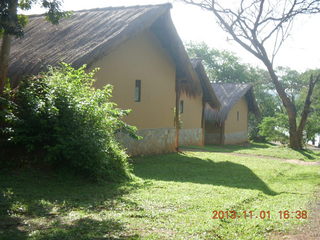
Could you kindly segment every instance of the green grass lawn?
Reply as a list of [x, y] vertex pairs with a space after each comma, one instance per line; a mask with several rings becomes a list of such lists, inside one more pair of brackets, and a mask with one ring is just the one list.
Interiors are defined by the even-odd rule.
[[215, 152], [227, 152], [247, 154], [252, 154], [257, 155], [274, 157], [288, 159], [297, 159], [307, 161], [320, 161], [320, 148], [319, 151], [305, 150], [298, 151], [282, 146], [272, 144], [268, 143], [251, 143], [247, 145], [210, 145], [203, 147], [193, 146], [192, 148], [198, 149], [202, 149]]
[[[138, 239], [265, 239], [270, 232], [288, 231], [300, 224], [306, 223], [307, 220], [281, 219], [278, 212], [286, 210], [292, 211], [305, 210], [310, 214], [309, 204], [313, 199], [313, 193], [319, 186], [320, 166], [301, 166], [270, 159], [242, 157], [212, 152], [188, 152], [138, 158], [134, 159], [134, 181], [126, 184], [92, 183], [66, 175], [40, 174], [30, 171], [0, 172], [0, 239], [33, 240]], [[229, 211], [237, 211], [240, 217], [235, 219], [212, 219], [214, 210]], [[271, 219], [244, 218], [241, 214], [245, 211], [253, 211], [253, 217], [263, 211], [270, 211]]]

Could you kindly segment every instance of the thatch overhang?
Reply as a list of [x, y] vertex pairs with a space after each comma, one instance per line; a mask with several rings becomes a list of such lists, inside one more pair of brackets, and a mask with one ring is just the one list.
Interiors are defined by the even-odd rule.
[[199, 95], [202, 91], [201, 83], [199, 78], [192, 64], [184, 46], [176, 30], [171, 18], [169, 10], [167, 13], [162, 15], [151, 27], [151, 29], [156, 35], [160, 40], [164, 48], [168, 50], [171, 56], [176, 64], [176, 72], [177, 84], [180, 91], [184, 91], [187, 95], [194, 96]]
[[206, 104], [207, 102], [211, 108], [218, 111], [220, 109], [221, 105], [218, 98], [215, 93], [212, 87], [209, 79], [207, 75], [201, 59], [197, 58], [193, 58], [192, 60], [191, 58], [191, 62], [193, 66], [193, 67], [198, 75], [200, 80], [203, 92], [203, 100]]
[[205, 111], [205, 120], [211, 122], [215, 122], [221, 125], [225, 121], [229, 113], [232, 108], [242, 97], [246, 98], [248, 105], [248, 111], [254, 113], [257, 118], [261, 117], [260, 116], [260, 111], [257, 104], [253, 91], [253, 87], [251, 84], [247, 84], [225, 83], [224, 84], [218, 83], [212, 83], [211, 86], [219, 100], [221, 104], [220, 110], [215, 110], [210, 106], [206, 104]]
[[62, 62], [70, 63], [75, 67], [79, 67], [84, 64], [90, 65], [102, 57], [107, 55], [113, 50], [132, 37], [148, 29], [150, 29], [159, 39], [161, 43], [173, 60], [176, 66], [176, 71], [179, 89], [185, 90], [188, 95], [197, 95], [201, 93], [201, 88], [199, 80], [192, 66], [182, 42], [172, 22], [170, 14], [171, 4], [161, 4], [157, 5], [134, 6], [128, 7], [115, 7], [75, 11], [70, 18], [62, 19], [59, 25], [53, 25], [45, 20], [44, 15], [34, 15], [29, 17], [29, 21], [25, 29], [25, 37], [13, 40], [10, 57], [9, 73], [8, 74], [13, 84], [16, 85], [18, 79], [26, 75], [38, 74], [40, 72], [46, 70], [47, 66], [54, 66]]

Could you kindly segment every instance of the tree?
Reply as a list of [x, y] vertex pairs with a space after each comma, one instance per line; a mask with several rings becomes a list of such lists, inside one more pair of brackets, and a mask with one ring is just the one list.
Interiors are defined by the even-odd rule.
[[[286, 67], [279, 67], [276, 69], [280, 80], [285, 87], [287, 93], [294, 105], [295, 109], [300, 117], [304, 107], [304, 103], [307, 93], [308, 81], [311, 75], [312, 74], [317, 75], [319, 71], [313, 70], [309, 70], [301, 74], [296, 71]], [[287, 143], [289, 138], [288, 137], [289, 128], [287, 115], [285, 113], [285, 109], [281, 108], [282, 111], [278, 112], [277, 113], [263, 119], [260, 125], [260, 135], [265, 136], [266, 139], [270, 141], [278, 141], [283, 143]], [[314, 90], [312, 102], [308, 116], [308, 120], [305, 127], [303, 134], [303, 143], [314, 139], [316, 134], [320, 132], [320, 127], [317, 123], [320, 119], [320, 112], [319, 85], [317, 85]]]
[[310, 109], [311, 99], [315, 85], [320, 81], [320, 75], [314, 76], [310, 76], [307, 94], [305, 98], [303, 110], [301, 114], [299, 124], [297, 124], [297, 113], [294, 104], [286, 92], [284, 86], [276, 73], [274, 66], [274, 60], [285, 40], [288, 37], [293, 21], [297, 16], [305, 14], [314, 14], [320, 12], [320, 0], [280, 0], [276, 1], [254, 0], [241, 0], [239, 5], [235, 8], [231, 7], [222, 6], [220, 1], [212, 0], [182, 0], [183, 2], [197, 6], [210, 11], [214, 14], [220, 27], [229, 34], [234, 41], [261, 61], [266, 67], [272, 82], [278, 94], [287, 113], [289, 126], [289, 144], [292, 149], [303, 149], [303, 131], [306, 124]]
[[[320, 124], [319, 126], [320, 118], [320, 86], [319, 84], [314, 88], [314, 93], [312, 97], [312, 104], [311, 106], [307, 124], [306, 123], [305, 133], [305, 137], [306, 141], [314, 141], [315, 137], [316, 134], [320, 134]], [[298, 112], [299, 111], [301, 111], [303, 107], [303, 102], [305, 97], [307, 93], [307, 89], [304, 87], [300, 87], [299, 90], [300, 90], [296, 98], [296, 103]], [[300, 75], [300, 81], [305, 84], [312, 74], [313, 75], [319, 74], [319, 70], [308, 70]]]
[[186, 47], [188, 54], [191, 58], [199, 58], [203, 60], [203, 63], [210, 80], [214, 82], [229, 83], [243, 83], [251, 81], [250, 74], [251, 67], [248, 65], [240, 63], [240, 59], [233, 53], [228, 51], [211, 48], [205, 43], [187, 43]]
[[48, 9], [48, 12], [46, 14], [47, 19], [54, 24], [58, 24], [61, 18], [68, 15], [69, 13], [61, 11], [60, 7], [61, 5], [60, 0], [51, 0], [53, 1], [45, 0], [1, 0], [0, 5], [0, 33], [2, 37], [2, 43], [0, 51], [0, 95], [2, 94], [6, 83], [10, 52], [11, 42], [13, 36], [19, 37], [23, 37], [23, 28], [27, 22], [27, 17], [21, 14], [18, 14], [18, 9], [25, 10], [29, 10], [34, 4], [41, 3], [44, 8]]
[[308, 81], [306, 81], [300, 77], [300, 73], [298, 71], [291, 69], [287, 67], [276, 67], [276, 72], [288, 96], [291, 100], [295, 107], [297, 107], [296, 104], [297, 97], [299, 97], [302, 89], [306, 88], [308, 84]]

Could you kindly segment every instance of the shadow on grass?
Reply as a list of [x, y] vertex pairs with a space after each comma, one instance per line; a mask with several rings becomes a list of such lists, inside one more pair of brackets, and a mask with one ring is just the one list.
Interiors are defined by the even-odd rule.
[[132, 240], [139, 239], [139, 235], [123, 235], [124, 228], [122, 224], [113, 220], [102, 220], [100, 221], [89, 218], [83, 218], [73, 222], [70, 224], [55, 223], [52, 227], [36, 234], [35, 237], [38, 240], [92, 240], [92, 239], [97, 240]]
[[[137, 236], [122, 236], [121, 233], [125, 232], [125, 228], [121, 223], [112, 219], [104, 220], [106, 219], [96, 220], [89, 218], [85, 218], [74, 220], [63, 224], [59, 223], [60, 217], [68, 215], [71, 211], [76, 210], [92, 215], [98, 214], [102, 211], [117, 208], [117, 204], [125, 204], [127, 209], [138, 209], [137, 204], [124, 199], [123, 196], [129, 192], [142, 186], [136, 183], [129, 184], [95, 183], [91, 183], [84, 180], [70, 176], [60, 175], [48, 176], [45, 174], [31, 171], [9, 172], [0, 171], [0, 240], [20, 240], [29, 239], [27, 235], [34, 231], [36, 232], [32, 239], [36, 240], [49, 239], [74, 239], [78, 240], [87, 239], [137, 239]], [[25, 219], [37, 219], [39, 223], [28, 225], [25, 224]]]
[[10, 201], [5, 198], [5, 194], [4, 193], [0, 193], [0, 239], [3, 240], [19, 239], [20, 240], [27, 239], [27, 233], [24, 231], [20, 229], [22, 223], [20, 219], [11, 215], [10, 209], [10, 205], [11, 205]]
[[136, 162], [134, 170], [136, 175], [144, 179], [153, 179], [165, 181], [184, 182], [189, 182], [203, 184], [210, 184], [220, 186], [224, 186], [243, 189], [252, 189], [259, 190], [268, 195], [272, 195], [273, 196], [278, 194], [270, 189], [255, 173], [245, 166], [243, 165], [227, 161], [223, 162], [215, 162], [211, 160], [206, 160], [181, 154], [169, 154], [167, 155], [162, 155], [150, 157], [136, 158]]
[[313, 153], [309, 150], [293, 150], [301, 154], [307, 158], [307, 159], [311, 160], [315, 160], [316, 158], [310, 154]]

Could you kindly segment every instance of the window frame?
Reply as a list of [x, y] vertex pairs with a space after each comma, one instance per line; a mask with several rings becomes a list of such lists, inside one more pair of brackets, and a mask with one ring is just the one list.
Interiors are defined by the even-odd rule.
[[137, 79], [138, 80], [135, 80], [134, 96], [134, 101], [137, 102], [141, 102], [141, 80]]
[[179, 103], [179, 114], [185, 113], [184, 112], [184, 100], [180, 100]]

